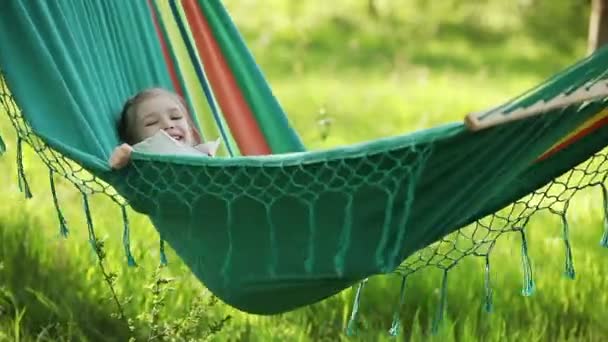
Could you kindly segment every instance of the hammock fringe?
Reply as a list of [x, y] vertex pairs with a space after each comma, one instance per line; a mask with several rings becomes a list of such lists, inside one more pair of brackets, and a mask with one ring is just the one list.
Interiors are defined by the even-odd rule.
[[53, 199], [53, 201], [56, 211], [58, 219], [59, 225], [60, 237], [67, 238], [69, 234], [69, 229], [68, 229], [66, 220], [59, 205], [57, 193], [55, 185], [54, 176], [54, 171], [49, 168], [49, 177], [50, 187]]
[[92, 216], [89, 203], [88, 196], [85, 191], [81, 190], [84, 211], [85, 213], [88, 230], [88, 234], [89, 242], [96, 256], [101, 259], [102, 257], [100, 254], [100, 246], [98, 245], [98, 241], [94, 229]]
[[528, 245], [525, 233], [524, 228], [520, 228], [521, 240], [521, 244], [522, 264], [524, 277], [523, 284], [522, 295], [527, 297], [532, 295], [535, 290], [535, 285], [533, 276], [533, 272], [531, 260], [529, 256], [528, 249]]
[[403, 303], [405, 297], [405, 293], [406, 285], [407, 275], [402, 277], [402, 280], [400, 290], [398, 303], [396, 306], [393, 316], [393, 320], [391, 326], [389, 330], [389, 335], [393, 337], [398, 336], [400, 330], [400, 326], [401, 322], [400, 313]]
[[564, 274], [567, 278], [571, 279], [575, 279], [575, 275], [576, 273], [574, 267], [572, 251], [571, 244], [570, 240], [569, 225], [566, 215], [567, 209], [567, 201], [566, 206], [564, 210], [560, 215], [562, 223], [563, 235], [564, 242], [565, 248], [565, 269]]
[[131, 252], [130, 243], [130, 231], [128, 215], [126, 205], [121, 205], [121, 209], [123, 221], [123, 245], [125, 253], [127, 259], [127, 263], [129, 267], [137, 267], [137, 264]]
[[166, 266], [168, 263], [168, 262], [165, 251], [165, 242], [161, 237], [159, 244], [160, 261], [160, 265], [162, 266]]
[[447, 287], [449, 268], [446, 268], [443, 273], [439, 303], [438, 307], [437, 314], [433, 322], [432, 329], [432, 333], [434, 334], [438, 333], [439, 329], [442, 324], [444, 320], [444, 316], [447, 304]]
[[0, 156], [2, 156], [6, 151], [6, 145], [4, 141], [1, 136], [0, 134]]
[[602, 190], [604, 215], [603, 220], [604, 229], [602, 237], [600, 241], [600, 245], [605, 248], [608, 248], [608, 190], [604, 182], [600, 184]]
[[493, 309], [493, 291], [491, 283], [491, 272], [489, 254], [486, 254], [484, 260], [485, 258], [484, 277], [484, 287], [485, 299], [483, 307], [486, 313], [491, 313]]
[[24, 193], [26, 199], [29, 199], [33, 197], [30, 188], [29, 184], [25, 175], [23, 160], [23, 139], [19, 136], [17, 139], [17, 161], [18, 183], [20, 191]]
[[355, 296], [351, 313], [347, 326], [346, 332], [347, 336], [354, 336], [356, 333], [356, 327], [358, 320], [358, 315], [362, 292], [368, 280], [367, 278], [358, 284]]

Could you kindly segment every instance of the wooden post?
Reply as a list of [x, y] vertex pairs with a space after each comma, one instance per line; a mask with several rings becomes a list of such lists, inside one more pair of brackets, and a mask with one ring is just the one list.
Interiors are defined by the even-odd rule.
[[588, 45], [588, 53], [591, 53], [608, 42], [608, 0], [592, 0], [592, 4], [589, 24]]

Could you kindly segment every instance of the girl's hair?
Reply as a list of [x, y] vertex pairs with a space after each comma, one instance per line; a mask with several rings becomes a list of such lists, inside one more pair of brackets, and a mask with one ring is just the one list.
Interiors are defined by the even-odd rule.
[[186, 105], [182, 97], [172, 92], [162, 88], [156, 87], [152, 88], [149, 88], [139, 92], [127, 100], [123, 106], [118, 124], [118, 129], [119, 137], [124, 143], [133, 144], [139, 142], [134, 140], [130, 133], [131, 131], [129, 125], [129, 117], [135, 113], [140, 103], [147, 99], [155, 96], [164, 95], [172, 97], [178, 104], [184, 112], [186, 114], [188, 122], [194, 133], [196, 139], [200, 144], [200, 135], [193, 123]]

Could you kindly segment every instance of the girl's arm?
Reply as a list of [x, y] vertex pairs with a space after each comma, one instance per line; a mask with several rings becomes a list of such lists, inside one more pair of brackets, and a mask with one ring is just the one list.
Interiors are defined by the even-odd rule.
[[120, 169], [126, 166], [130, 160], [131, 154], [133, 150], [131, 146], [127, 144], [123, 144], [115, 148], [109, 160], [109, 164], [112, 169]]

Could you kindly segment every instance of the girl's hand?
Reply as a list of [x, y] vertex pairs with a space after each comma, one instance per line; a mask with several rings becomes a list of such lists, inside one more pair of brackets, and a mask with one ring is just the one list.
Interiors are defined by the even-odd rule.
[[131, 154], [133, 150], [131, 146], [127, 144], [122, 144], [115, 149], [109, 160], [109, 164], [112, 169], [120, 169], [126, 166], [130, 160]]

